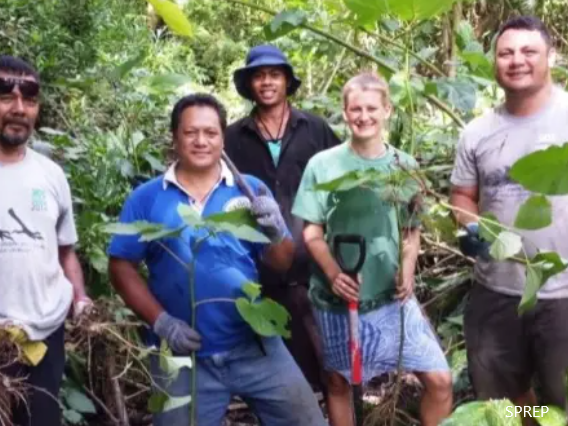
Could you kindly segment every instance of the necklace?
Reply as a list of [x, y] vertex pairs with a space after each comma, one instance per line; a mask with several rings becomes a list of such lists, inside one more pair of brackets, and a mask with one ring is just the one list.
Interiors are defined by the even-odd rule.
[[259, 128], [260, 133], [266, 143], [272, 141], [276, 142], [280, 139], [280, 135], [282, 131], [283, 123], [288, 111], [288, 103], [285, 103], [283, 109], [281, 116], [280, 124], [277, 132], [276, 137], [273, 136], [268, 127], [261, 117], [261, 114], [256, 114], [259, 122], [270, 139], [267, 140], [264, 136], [262, 130]]

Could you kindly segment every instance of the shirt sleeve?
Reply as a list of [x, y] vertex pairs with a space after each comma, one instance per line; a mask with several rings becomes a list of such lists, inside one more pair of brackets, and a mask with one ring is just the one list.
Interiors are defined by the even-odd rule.
[[478, 183], [478, 172], [475, 159], [475, 152], [473, 147], [465, 133], [462, 133], [457, 148], [457, 153], [455, 162], [450, 181], [454, 185], [468, 187], [476, 186]]
[[292, 214], [306, 221], [318, 224], [325, 224], [325, 219], [324, 202], [325, 196], [324, 192], [315, 190], [314, 188], [317, 182], [314, 163], [310, 160], [305, 170], [298, 190], [294, 202], [292, 210]]
[[[112, 238], [107, 252], [109, 256], [119, 258], [133, 262], [139, 263], [145, 259], [147, 255], [149, 243], [140, 241], [140, 235], [123, 235], [115, 234]], [[135, 191], [129, 196], [124, 205], [119, 218], [119, 222], [127, 224], [139, 221], [148, 221], [139, 191]]]
[[78, 240], [77, 232], [74, 217], [71, 193], [70, 187], [63, 173], [60, 186], [59, 215], [56, 226], [58, 245], [61, 246], [67, 246], [74, 245]]

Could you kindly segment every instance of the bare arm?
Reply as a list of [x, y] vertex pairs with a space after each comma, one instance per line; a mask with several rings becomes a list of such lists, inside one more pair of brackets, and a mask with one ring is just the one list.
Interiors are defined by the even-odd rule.
[[87, 297], [86, 295], [84, 283], [84, 278], [81, 266], [73, 246], [69, 245], [70, 246], [59, 246], [58, 254], [59, 256], [59, 262], [67, 279], [69, 280], [73, 288], [73, 299], [75, 302]]
[[[457, 186], [453, 185], [451, 189], [450, 201], [453, 206], [460, 210], [454, 210], [454, 215], [459, 223], [463, 225], [472, 222], [477, 222], [478, 220], [476, 216], [479, 215], [478, 200], [478, 186], [466, 187]], [[465, 212], [471, 212], [474, 216], [468, 214]]]
[[397, 274], [397, 290], [396, 297], [403, 300], [409, 297], [413, 293], [414, 287], [414, 279], [416, 264], [420, 248], [420, 228], [408, 228], [403, 231], [402, 252], [402, 281], [400, 280], [401, 276]]
[[343, 274], [339, 266], [333, 256], [324, 238], [324, 229], [322, 225], [313, 223], [307, 223], [304, 228], [303, 233], [304, 240], [309, 253], [325, 274], [331, 286], [333, 292], [346, 300], [350, 300], [354, 301], [358, 300], [358, 293], [359, 285], [347, 275]]
[[121, 259], [111, 257], [109, 264], [109, 270], [111, 282], [117, 292], [123, 299], [128, 306], [148, 324], [153, 325], [157, 318], [164, 310], [162, 307], [150, 292], [146, 284], [138, 271], [137, 265], [131, 262]]
[[295, 250], [295, 245], [290, 238], [286, 238], [280, 244], [271, 244], [266, 250], [263, 257], [264, 262], [273, 269], [279, 272], [286, 272], [291, 266], [293, 261]]

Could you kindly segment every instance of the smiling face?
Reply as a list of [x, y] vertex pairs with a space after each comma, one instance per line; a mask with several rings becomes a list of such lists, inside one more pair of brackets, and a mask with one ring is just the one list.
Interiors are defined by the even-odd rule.
[[355, 87], [346, 94], [343, 114], [344, 118], [352, 133], [352, 138], [354, 142], [364, 142], [376, 140], [380, 140], [385, 121], [389, 118], [391, 110], [390, 105], [385, 102], [382, 91], [372, 89], [363, 89]]
[[520, 29], [509, 29], [502, 34], [496, 45], [495, 71], [497, 80], [503, 89], [509, 93], [534, 93], [551, 83], [550, 68], [554, 65], [555, 53], [547, 44], [540, 32]]
[[[5, 90], [0, 93], [0, 144], [9, 147], [13, 147], [25, 144], [28, 140], [33, 130], [39, 111], [39, 102], [37, 94], [34, 96], [30, 95], [29, 86], [38, 81], [32, 76], [26, 76], [16, 75], [0, 71], [0, 82]], [[21, 87], [17, 84], [13, 85], [12, 82], [20, 83], [26, 87]], [[13, 86], [12, 91], [7, 91], [11, 86]]]
[[175, 149], [182, 167], [191, 170], [200, 170], [204, 171], [217, 166], [220, 160], [223, 147], [223, 134], [218, 113], [215, 109], [209, 106], [190, 106], [183, 111], [180, 118], [179, 125], [174, 135], [174, 141]]
[[270, 107], [279, 105], [286, 101], [287, 95], [287, 86], [288, 82], [286, 72], [282, 67], [274, 66], [259, 67], [252, 75], [250, 84], [252, 93], [255, 100], [260, 106], [266, 107]]

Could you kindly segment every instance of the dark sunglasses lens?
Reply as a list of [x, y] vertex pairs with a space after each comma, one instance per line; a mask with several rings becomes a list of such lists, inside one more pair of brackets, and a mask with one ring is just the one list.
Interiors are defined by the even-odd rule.
[[20, 91], [21, 92], [23, 97], [28, 98], [34, 98], [38, 96], [39, 92], [39, 84], [35, 82], [31, 81], [22, 81], [18, 83], [18, 84]]
[[7, 94], [12, 93], [13, 89], [17, 85], [23, 97], [28, 98], [33, 98], [37, 97], [39, 93], [40, 87], [38, 83], [33, 81], [10, 79], [0, 78], [0, 94]]
[[13, 81], [2, 78], [0, 78], [0, 94], [8, 94], [12, 92], [15, 85]]

